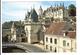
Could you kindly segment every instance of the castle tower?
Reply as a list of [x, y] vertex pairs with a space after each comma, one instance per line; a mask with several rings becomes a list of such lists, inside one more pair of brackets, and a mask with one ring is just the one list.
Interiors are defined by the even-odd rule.
[[34, 22], [38, 22], [38, 15], [35, 9], [34, 8], [32, 9], [31, 10], [29, 18], [30, 19]]
[[[24, 21], [24, 25], [25, 25], [24, 29], [26, 33], [27, 41], [28, 43], [32, 43], [32, 38], [35, 39], [37, 38], [32, 37], [32, 29], [33, 27], [32, 26], [36, 25], [32, 23], [34, 23], [38, 22], [38, 16], [34, 8], [32, 9], [31, 10], [28, 14], [27, 20]], [[26, 17], [25, 16], [25, 18], [26, 18]]]
[[30, 33], [31, 29], [31, 23], [26, 22], [24, 23], [25, 25], [25, 29], [24, 27], [26, 34], [28, 44], [29, 43], [31, 43], [31, 37], [30, 39], [31, 35], [31, 31]]
[[43, 10], [41, 6], [40, 5], [39, 12], [39, 18], [42, 18], [43, 14]]
[[12, 24], [11, 31], [11, 41], [14, 42], [16, 41], [16, 29], [14, 25], [14, 21]]
[[[39, 34], [38, 35], [39, 31], [40, 27], [41, 29], [42, 23], [40, 22], [38, 22], [38, 16], [35, 10], [36, 9], [31, 9], [29, 17], [26, 18], [29, 20], [25, 20], [24, 23], [25, 26], [24, 29], [26, 33], [27, 43], [30, 43], [39, 42], [40, 36], [38, 36]], [[41, 35], [41, 37], [42, 37], [42, 36]]]

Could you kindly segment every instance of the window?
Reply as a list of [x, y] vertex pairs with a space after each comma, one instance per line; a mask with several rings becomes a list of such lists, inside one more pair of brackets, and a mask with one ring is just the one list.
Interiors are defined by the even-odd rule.
[[54, 52], [57, 52], [56, 46]]
[[54, 39], [54, 44], [57, 44], [57, 39]]
[[52, 43], [52, 38], [50, 38], [50, 43]]
[[48, 42], [48, 38], [46, 36], [46, 42]]
[[48, 49], [48, 45], [46, 45], [46, 49]]
[[63, 50], [63, 52], [66, 52], [66, 50]]
[[60, 10], [59, 13], [60, 16], [62, 14]]
[[66, 42], [67, 41], [63, 40], [63, 46], [66, 46]]
[[67, 43], [67, 46], [69, 46], [69, 43]]
[[67, 36], [68, 32], [65, 32], [65, 36]]
[[50, 51], [52, 51], [52, 46], [50, 46]]

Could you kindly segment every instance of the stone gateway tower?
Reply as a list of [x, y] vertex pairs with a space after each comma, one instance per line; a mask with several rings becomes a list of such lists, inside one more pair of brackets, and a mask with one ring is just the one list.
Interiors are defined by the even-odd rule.
[[[42, 33], [42, 31], [39, 31], [40, 29], [42, 29], [42, 23], [41, 22], [38, 22], [38, 16], [34, 8], [30, 12], [27, 12], [26, 18], [25, 18], [24, 25], [25, 25], [25, 28], [24, 28], [26, 33], [27, 41], [28, 43], [35, 43], [35, 42], [40, 42], [40, 41], [43, 41], [43, 38], [40, 38], [41, 36], [39, 34]], [[43, 35], [43, 34], [42, 35]], [[43, 36], [42, 37], [43, 37]]]

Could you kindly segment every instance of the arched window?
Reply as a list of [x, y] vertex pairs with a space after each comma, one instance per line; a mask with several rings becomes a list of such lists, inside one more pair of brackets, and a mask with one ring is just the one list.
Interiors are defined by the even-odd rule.
[[67, 43], [67, 46], [69, 46], [69, 43]]
[[52, 38], [50, 38], [50, 43], [52, 43]]
[[46, 49], [48, 49], [48, 45], [46, 45]]
[[57, 52], [56, 46], [54, 52]]
[[50, 46], [50, 51], [52, 51], [52, 46]]
[[46, 42], [48, 42], [48, 38], [46, 36]]
[[67, 41], [63, 40], [63, 46], [66, 46], [66, 42]]
[[57, 44], [57, 39], [54, 39], [54, 44]]

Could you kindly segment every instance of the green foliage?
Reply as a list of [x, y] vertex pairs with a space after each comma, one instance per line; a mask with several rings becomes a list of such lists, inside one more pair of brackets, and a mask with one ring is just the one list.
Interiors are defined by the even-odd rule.
[[[11, 22], [6, 22], [2, 24], [2, 29], [10, 29], [12, 25], [13, 21], [9, 21]], [[19, 28], [23, 29], [24, 27], [23, 23], [20, 21], [14, 21], [14, 24], [17, 30]]]
[[12, 25], [12, 21], [8, 22], [6, 22], [2, 24], [2, 29], [10, 29], [11, 25]]
[[68, 9], [69, 7], [69, 15], [72, 16], [76, 16], [76, 9], [75, 5], [71, 4], [72, 5], [69, 5]]

